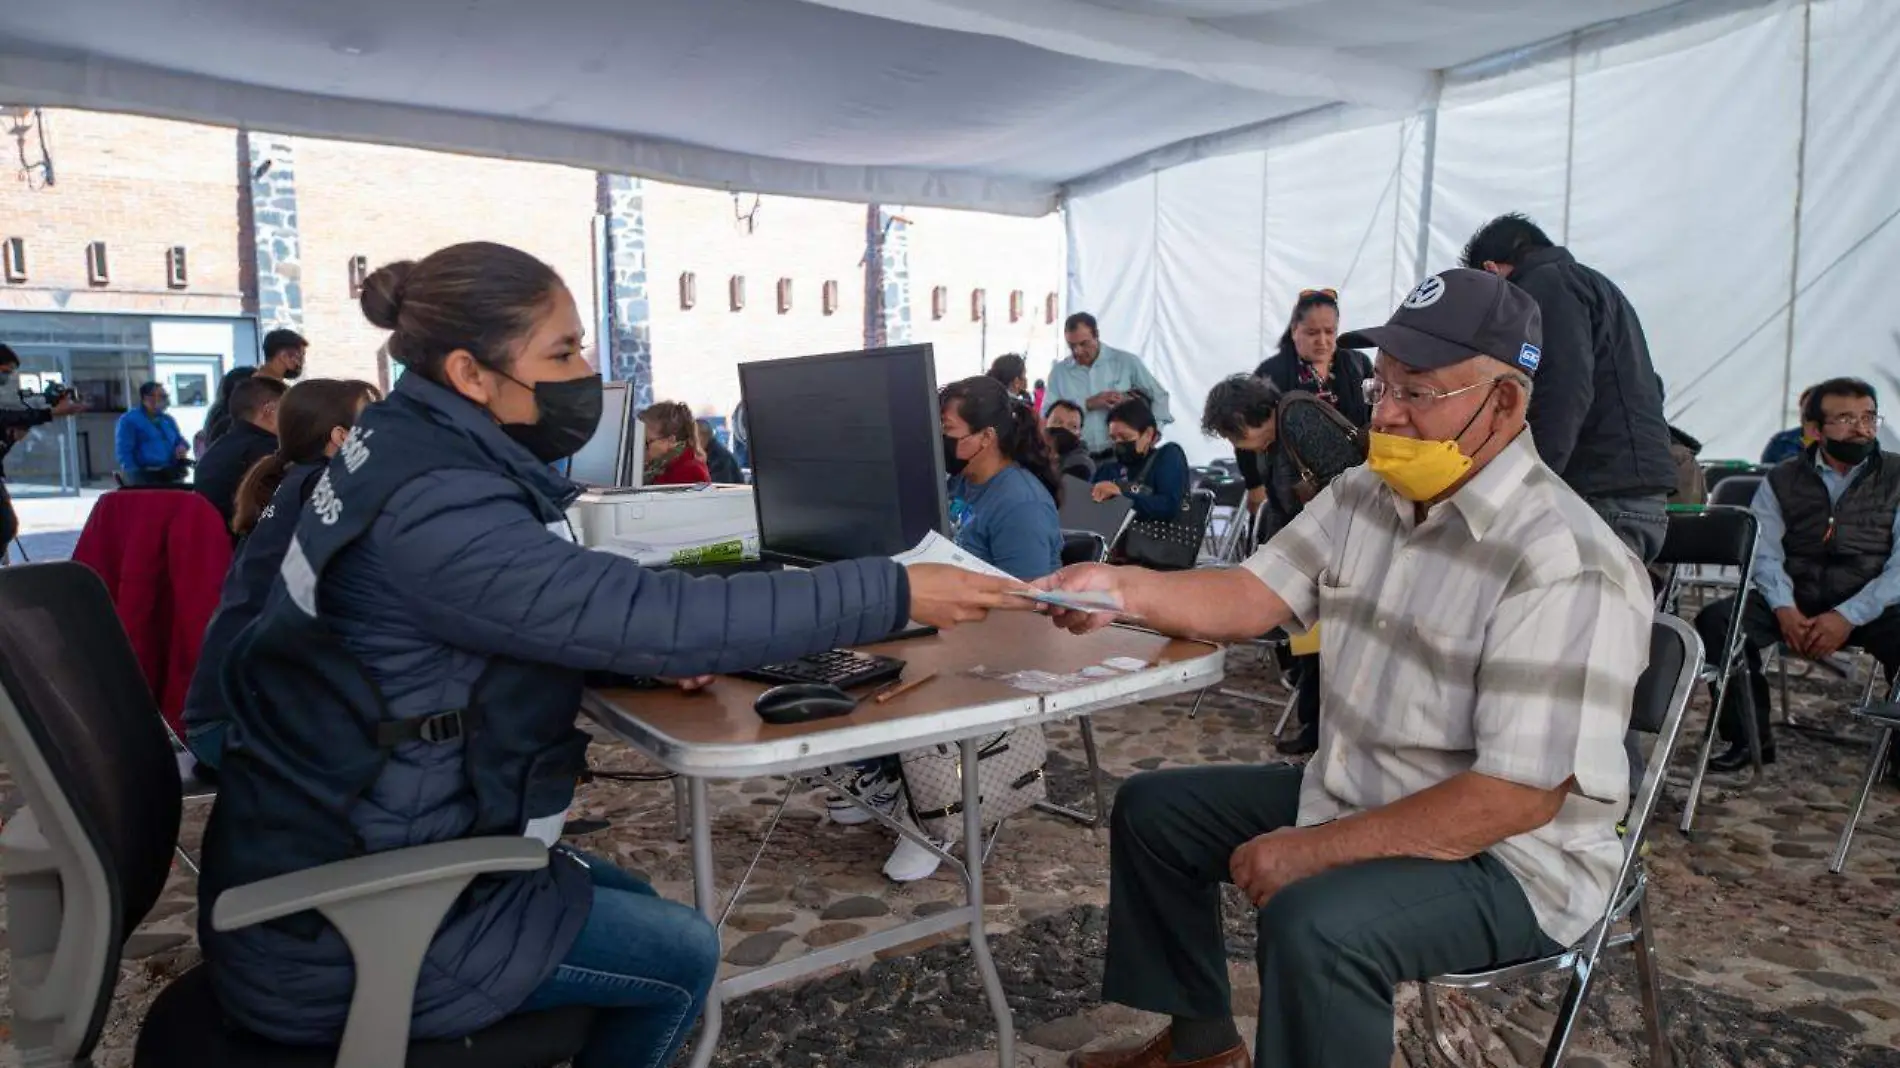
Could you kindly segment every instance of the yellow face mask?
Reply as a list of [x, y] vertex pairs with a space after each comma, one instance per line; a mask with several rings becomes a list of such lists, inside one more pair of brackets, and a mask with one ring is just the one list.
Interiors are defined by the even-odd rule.
[[1461, 452], [1454, 440], [1427, 441], [1408, 438], [1372, 431], [1369, 435], [1367, 466], [1403, 498], [1415, 502], [1428, 502], [1441, 496], [1460, 480], [1472, 467], [1472, 460]]

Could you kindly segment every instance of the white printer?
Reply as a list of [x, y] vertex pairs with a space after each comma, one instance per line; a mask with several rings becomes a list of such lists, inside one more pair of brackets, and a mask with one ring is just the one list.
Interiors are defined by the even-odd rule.
[[712, 485], [702, 486], [586, 490], [567, 511], [580, 544], [628, 557], [648, 566], [715, 564], [759, 559], [759, 540], [753, 494], [751, 486]]

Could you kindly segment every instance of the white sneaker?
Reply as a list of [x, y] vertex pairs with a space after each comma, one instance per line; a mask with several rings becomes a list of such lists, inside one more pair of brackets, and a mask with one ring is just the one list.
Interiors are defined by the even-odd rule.
[[936, 871], [942, 862], [940, 857], [908, 836], [900, 836], [883, 869], [887, 877], [896, 882], [903, 883], [919, 881], [929, 877]]
[[[869, 769], [850, 769], [841, 779], [847, 789], [858, 798], [888, 816], [894, 815], [902, 792], [902, 778], [888, 773], [884, 766], [880, 765]], [[832, 822], [845, 826], [856, 826], [871, 822], [874, 817], [849, 799], [834, 793], [826, 799], [827, 813]]]

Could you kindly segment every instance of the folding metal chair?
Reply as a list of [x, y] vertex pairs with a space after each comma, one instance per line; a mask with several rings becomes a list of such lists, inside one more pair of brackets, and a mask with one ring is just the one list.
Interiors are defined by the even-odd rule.
[[[1839, 875], [1845, 866], [1852, 840], [1868, 799], [1886, 764], [1896, 729], [1900, 729], [1900, 674], [1889, 682], [1886, 702], [1876, 704], [1867, 699], [1850, 712], [1854, 718], [1867, 722], [1876, 729], [1868, 766], [1859, 791], [1830, 862], [1829, 871]], [[1873, 679], [1870, 679], [1869, 697]]]
[[[1624, 856], [1618, 880], [1602, 917], [1578, 943], [1550, 957], [1483, 971], [1435, 977], [1420, 986], [1426, 1026], [1440, 1054], [1457, 1065], [1457, 1053], [1441, 1029], [1435, 992], [1438, 988], [1472, 990], [1548, 974], [1568, 974], [1569, 981], [1541, 1062], [1543, 1068], [1562, 1066], [1605, 949], [1628, 947], [1635, 953], [1639, 988], [1652, 1068], [1667, 1068], [1671, 1060], [1658, 998], [1658, 974], [1647, 909], [1647, 875], [1642, 846], [1679, 737], [1683, 714], [1702, 668], [1703, 650], [1694, 628], [1675, 616], [1657, 616], [1652, 629], [1649, 664], [1635, 688], [1631, 727], [1658, 737], [1624, 835]], [[1628, 930], [1611, 933], [1619, 924], [1628, 924]]]
[[[1716, 507], [1697, 512], [1672, 513], [1669, 517], [1667, 535], [1656, 562], [1677, 569], [1708, 566], [1739, 569], [1740, 580], [1721, 649], [1711, 651], [1699, 681], [1712, 685], [1713, 703], [1688, 790], [1680, 826], [1683, 833], [1690, 832], [1717, 732], [1719, 712], [1733, 678], [1742, 670], [1743, 621], [1752, 580], [1754, 559], [1759, 531], [1757, 520], [1751, 511], [1729, 507]], [[1743, 727], [1758, 777], [1761, 773], [1761, 744], [1754, 716], [1745, 716]]]

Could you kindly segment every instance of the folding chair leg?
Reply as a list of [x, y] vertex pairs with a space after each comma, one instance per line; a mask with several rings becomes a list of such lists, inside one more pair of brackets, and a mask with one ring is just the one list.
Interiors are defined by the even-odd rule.
[[1572, 974], [1556, 1017], [1556, 1022], [1542, 1059], [1542, 1068], [1561, 1068], [1569, 1044], [1576, 1030], [1582, 1014], [1582, 1008], [1593, 984], [1596, 961], [1580, 961]]
[[1282, 737], [1298, 702], [1298, 691], [1296, 687], [1284, 703], [1281, 714], [1272, 733], [1272, 738], [1277, 741]]
[[1864, 810], [1866, 802], [1882, 772], [1895, 729], [1889, 727], [1880, 729], [1873, 744], [1872, 754], [1859, 792], [1832, 857], [1829, 867], [1831, 873], [1840, 874], [1845, 866], [1853, 835]]
[[1453, 1068], [1463, 1068], [1458, 1052], [1444, 1033], [1439, 1015], [1435, 989], [1430, 982], [1420, 984], [1421, 1009], [1433, 1049]]
[[1784, 653], [1778, 652], [1776, 662], [1782, 719], [1785, 724], [1791, 727], [1797, 726], [1797, 721], [1792, 712], [1789, 697], [1788, 674]]
[[1712, 707], [1706, 732], [1697, 759], [1684, 804], [1684, 810], [1680, 825], [1680, 832], [1685, 835], [1690, 835], [1706, 773], [1718, 729], [1719, 713]]
[[199, 877], [200, 873], [199, 867], [189, 852], [180, 845], [175, 845], [174, 850], [175, 854], [179, 860], [191, 874], [195, 878]]
[[673, 783], [675, 814], [675, 825], [676, 841], [684, 843], [690, 838], [689, 803], [687, 782], [684, 777], [674, 776]]
[[1093, 802], [1093, 813], [1086, 813], [1078, 809], [1048, 801], [1039, 802], [1036, 806], [1039, 810], [1069, 819], [1089, 828], [1097, 828], [1105, 824], [1108, 807], [1097, 745], [1090, 716], [1079, 716], [1078, 722], [1084, 748]]
[[1205, 687], [1197, 692], [1195, 699], [1188, 716], [1190, 720], [1196, 719], [1201, 708], [1208, 691]]
[[1650, 942], [1651, 934], [1646, 897], [1639, 899], [1632, 914], [1632, 920], [1636, 926], [1632, 949], [1634, 954], [1646, 1037], [1650, 1047], [1651, 1068], [1670, 1068], [1672, 1058], [1665, 1036], [1665, 1027], [1659, 995], [1659, 976], [1654, 947]]

